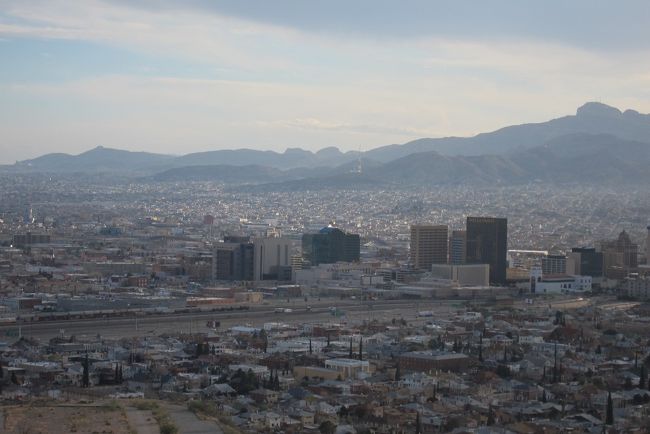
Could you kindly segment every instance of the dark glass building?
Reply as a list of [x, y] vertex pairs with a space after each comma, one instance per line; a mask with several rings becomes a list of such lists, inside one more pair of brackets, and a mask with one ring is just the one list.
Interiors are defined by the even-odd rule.
[[322, 229], [317, 233], [307, 234], [303, 234], [302, 239], [302, 250], [304, 259], [313, 265], [341, 262], [352, 262], [359, 261], [360, 257], [360, 238], [358, 234], [352, 234], [346, 233], [337, 228], [329, 226]]
[[598, 252], [595, 248], [581, 247], [571, 249], [571, 255], [575, 262], [574, 269], [574, 273], [578, 275], [590, 276], [593, 278], [598, 278], [603, 277], [603, 269], [604, 261], [602, 252]]
[[466, 226], [466, 264], [490, 264], [490, 284], [506, 285], [507, 254], [507, 218], [480, 217], [467, 217]]
[[252, 243], [246, 242], [242, 238], [241, 242], [226, 242], [217, 245], [213, 254], [213, 280], [242, 280], [246, 281], [253, 280], [254, 268], [254, 247]]

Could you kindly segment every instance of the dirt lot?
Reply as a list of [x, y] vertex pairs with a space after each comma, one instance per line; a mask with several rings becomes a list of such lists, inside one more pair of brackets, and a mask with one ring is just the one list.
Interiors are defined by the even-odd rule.
[[125, 413], [120, 407], [108, 404], [65, 404], [41, 403], [31, 403], [17, 406], [0, 406], [0, 419], [4, 419], [4, 427], [0, 428], [1, 433], [30, 434], [67, 434], [71, 433], [88, 434], [112, 433], [119, 434], [130, 434], [131, 432]]

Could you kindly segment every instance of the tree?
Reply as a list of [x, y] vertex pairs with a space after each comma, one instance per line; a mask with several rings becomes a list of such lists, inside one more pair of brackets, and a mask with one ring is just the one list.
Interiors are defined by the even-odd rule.
[[352, 359], [353, 357], [352, 342], [352, 338], [350, 338], [349, 351], [349, 358]]
[[554, 357], [553, 376], [553, 383], [559, 382], [558, 381], [558, 366], [557, 361], [558, 363], [557, 348], [557, 342], [556, 340], [554, 347]]
[[313, 352], [312, 345], [312, 341], [313, 340], [309, 339], [309, 354], [312, 354]]
[[487, 420], [487, 423], [485, 423], [489, 426], [491, 426], [495, 424], [495, 417], [493, 409], [491, 405], [489, 405]]
[[160, 433], [163, 434], [177, 434], [178, 432], [178, 428], [174, 425], [169, 422], [164, 422], [160, 427]]
[[401, 377], [401, 372], [400, 365], [398, 362], [396, 367], [395, 374], [395, 381], [399, 381]]
[[647, 373], [645, 365], [642, 365], [641, 368], [639, 383], [639, 388], [641, 389], [645, 388], [644, 387], [647, 383]]
[[88, 354], [86, 354], [84, 359], [82, 363], [83, 368], [82, 379], [82, 387], [86, 388], [89, 387], [89, 363]]
[[327, 419], [326, 421], [322, 422], [319, 427], [319, 431], [323, 434], [334, 434], [336, 431], [336, 425]]
[[509, 378], [511, 374], [510, 370], [508, 366], [503, 364], [499, 364], [496, 369], [496, 374], [503, 378]]
[[630, 377], [627, 377], [625, 380], [624, 387], [626, 390], [630, 390], [633, 387], [632, 382]]
[[276, 369], [276, 374], [274, 378], [273, 385], [273, 390], [278, 391], [280, 390], [279, 376], [277, 371]]
[[606, 413], [606, 417], [605, 424], [610, 426], [613, 425], [614, 420], [613, 411], [613, 403], [611, 395], [611, 392], [608, 392], [607, 402]]
[[415, 434], [422, 434], [422, 429], [420, 416], [420, 412], [417, 412], [416, 415], [415, 430]]

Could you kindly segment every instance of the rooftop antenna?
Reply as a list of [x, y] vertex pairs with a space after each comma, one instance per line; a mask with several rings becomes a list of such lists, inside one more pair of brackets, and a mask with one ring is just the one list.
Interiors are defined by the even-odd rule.
[[358, 174], [362, 174], [362, 162], [361, 155], [362, 157], [361, 145], [359, 145], [358, 151], [358, 155], [357, 164], [355, 170], [353, 170], [353, 172]]

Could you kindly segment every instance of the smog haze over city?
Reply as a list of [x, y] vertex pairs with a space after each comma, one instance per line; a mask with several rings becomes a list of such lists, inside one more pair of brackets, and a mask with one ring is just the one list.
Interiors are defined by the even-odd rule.
[[356, 1], [0, 0], [0, 433], [378, 433], [646, 433], [650, 423], [650, 3], [644, 1]]

